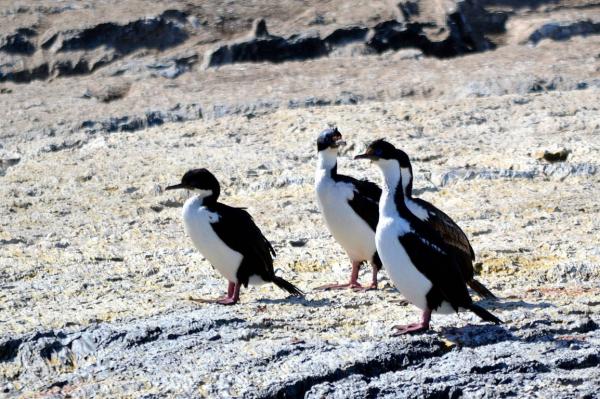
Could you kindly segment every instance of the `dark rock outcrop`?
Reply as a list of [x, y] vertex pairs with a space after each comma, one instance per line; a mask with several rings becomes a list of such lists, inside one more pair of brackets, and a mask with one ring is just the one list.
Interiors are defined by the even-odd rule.
[[367, 46], [380, 53], [389, 50], [397, 50], [402, 48], [413, 47], [419, 48], [426, 54], [431, 54], [432, 43], [425, 35], [422, 29], [422, 25], [417, 23], [405, 23], [391, 20], [380, 23], [373, 28], [373, 33], [371, 37], [367, 42]]
[[143, 129], [149, 127], [161, 125], [168, 122], [180, 122], [201, 119], [203, 116], [201, 105], [193, 103], [194, 104], [178, 105], [166, 110], [147, 110], [144, 115], [138, 116], [131, 116], [113, 117], [103, 120], [87, 120], [82, 122], [75, 130], [83, 130], [88, 133], [94, 133], [105, 132], [109, 133], [116, 132], [131, 132]]
[[[211, 67], [243, 62], [280, 62], [294, 60], [303, 60], [325, 56], [335, 49], [354, 42], [362, 42], [369, 48], [379, 53], [389, 50], [396, 50], [406, 48], [418, 48], [426, 55], [441, 58], [455, 57], [464, 54], [489, 50], [495, 48], [495, 44], [486, 37], [486, 33], [499, 33], [504, 31], [507, 15], [499, 12], [492, 13], [485, 10], [478, 2], [459, 2], [455, 10], [447, 15], [444, 26], [438, 26], [435, 22], [411, 21], [412, 16], [420, 14], [417, 3], [410, 2], [398, 4], [406, 21], [390, 20], [379, 23], [371, 28], [364, 26], [353, 26], [337, 29], [323, 39], [317, 33], [302, 33], [285, 38], [269, 34], [264, 19], [255, 24], [253, 36], [249, 39], [236, 42], [221, 46], [208, 54], [206, 66]], [[438, 32], [447, 32], [440, 38], [429, 33], [433, 30]]]
[[248, 40], [233, 43], [221, 46], [212, 52], [207, 56], [207, 67], [214, 67], [229, 64], [243, 62], [262, 62], [266, 61], [275, 63], [293, 60], [303, 60], [320, 57], [327, 54], [328, 50], [325, 44], [318, 34], [314, 33], [308, 33], [296, 34], [286, 38], [269, 34], [263, 19], [255, 25], [254, 36]]
[[591, 20], [583, 20], [585, 21], [569, 22], [553, 22], [545, 24], [533, 32], [529, 37], [528, 41], [533, 44], [536, 44], [544, 39], [549, 39], [557, 41], [567, 40], [574, 36], [584, 36], [594, 34], [600, 34], [600, 22], [595, 22]]
[[170, 57], [166, 59], [160, 60], [146, 66], [155, 74], [169, 79], [173, 79], [188, 71], [197, 63], [199, 58], [196, 53], [186, 55]]
[[102, 46], [114, 50], [120, 57], [142, 48], [163, 50], [181, 43], [186, 40], [188, 36], [178, 19], [170, 18], [171, 13], [166, 12], [158, 16], [136, 20], [123, 25], [109, 22], [78, 30], [61, 31], [50, 35], [42, 41], [41, 46], [44, 50], [55, 52], [90, 50], [96, 49]]
[[0, 82], [8, 81], [12, 81], [16, 83], [27, 83], [33, 80], [42, 79], [47, 79], [50, 74], [50, 68], [48, 63], [43, 63], [37, 66], [22, 68], [12, 64], [8, 64], [0, 65]]
[[30, 39], [38, 34], [36, 31], [30, 28], [19, 28], [15, 33], [0, 37], [0, 51], [2, 51], [11, 54], [17, 54], [32, 55], [36, 48]]
[[[129, 54], [142, 49], [163, 51], [183, 43], [188, 37], [185, 27], [185, 14], [178, 11], [165, 11], [161, 15], [136, 20], [123, 24], [108, 22], [79, 29], [49, 32], [42, 37], [40, 48], [35, 48], [29, 38], [37, 33], [30, 29], [21, 29], [14, 34], [0, 40], [0, 51], [23, 56], [29, 56], [38, 51], [48, 52], [52, 55], [42, 57], [43, 61], [38, 63], [8, 62], [0, 63], [0, 82], [7, 81], [22, 83], [53, 77], [80, 75], [88, 74]], [[182, 67], [179, 63], [173, 71], [166, 72], [167, 75], [175, 76], [182, 70], [186, 70], [187, 59]]]
[[[507, 15], [498, 12], [494, 13], [489, 13], [477, 2], [462, 1], [457, 4], [456, 10], [446, 15], [445, 26], [438, 26], [435, 21], [413, 21], [413, 16], [419, 15], [418, 4], [409, 2], [398, 4], [406, 22], [402, 22], [395, 20], [384, 21], [373, 28], [373, 34], [366, 44], [377, 52], [407, 48], [418, 48], [426, 55], [441, 58], [453, 57], [469, 53], [485, 51], [495, 48], [495, 44], [486, 37], [486, 33], [498, 33], [504, 31]], [[445, 37], [438, 37], [440, 32], [446, 32]], [[437, 35], [432, 35], [430, 31], [436, 31]]]
[[330, 49], [348, 44], [353, 42], [364, 41], [368, 33], [369, 29], [365, 27], [359, 26], [350, 26], [352, 27], [340, 28], [335, 30], [330, 34], [324, 38], [324, 41]]

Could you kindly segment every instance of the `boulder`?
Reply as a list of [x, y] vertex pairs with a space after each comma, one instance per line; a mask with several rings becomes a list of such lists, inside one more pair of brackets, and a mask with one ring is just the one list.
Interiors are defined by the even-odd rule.
[[587, 19], [588, 20], [565, 22], [549, 22], [536, 29], [528, 38], [528, 42], [535, 45], [544, 39], [549, 39], [557, 41], [567, 40], [574, 36], [584, 36], [592, 34], [600, 34], [600, 22]]

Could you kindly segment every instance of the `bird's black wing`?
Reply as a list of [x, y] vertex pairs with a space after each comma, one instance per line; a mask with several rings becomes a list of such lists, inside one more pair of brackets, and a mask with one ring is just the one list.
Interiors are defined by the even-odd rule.
[[214, 211], [220, 215], [220, 220], [212, 224], [215, 233], [232, 249], [242, 254], [243, 258], [238, 275], [240, 282], [246, 285], [249, 277], [254, 274], [258, 275], [267, 281], [270, 281], [274, 275], [273, 264], [273, 258], [276, 254], [272, 246], [256, 225], [250, 214], [245, 210], [241, 208], [230, 207], [224, 204], [219, 203], [214, 206]]
[[336, 180], [351, 184], [354, 188], [354, 195], [352, 199], [348, 201], [353, 210], [364, 220], [365, 220], [372, 229], [376, 231], [379, 215], [379, 208], [378, 206], [382, 191], [376, 184], [366, 180], [359, 180], [348, 176], [338, 175]]
[[421, 199], [413, 198], [414, 201], [428, 212], [429, 216], [428, 222], [435, 231], [439, 234], [446, 244], [455, 248], [464, 253], [460, 256], [471, 260], [472, 262], [475, 258], [475, 254], [466, 234], [464, 232], [448, 215], [430, 203]]
[[[459, 306], [467, 308], [472, 304], [466, 285], [465, 280], [453, 255], [440, 239], [433, 234], [425, 234], [425, 231], [414, 232], [415, 231], [399, 236], [399, 241], [406, 251], [411, 261], [416, 268], [432, 282], [433, 286], [438, 289], [445, 300], [448, 301], [457, 311]], [[439, 303], [434, 305], [439, 306]]]

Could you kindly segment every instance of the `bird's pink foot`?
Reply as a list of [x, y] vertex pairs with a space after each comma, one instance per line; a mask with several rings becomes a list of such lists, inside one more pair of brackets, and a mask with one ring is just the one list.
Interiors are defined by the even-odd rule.
[[362, 285], [357, 281], [358, 279], [359, 269], [362, 262], [352, 262], [352, 269], [349, 283], [343, 284], [335, 283], [317, 287], [315, 290], [323, 290], [350, 289], [363, 289]]
[[238, 299], [231, 297], [225, 297], [227, 298], [223, 298], [217, 301], [216, 303], [223, 305], [233, 305], [237, 303], [238, 301]]
[[356, 288], [354, 287], [359, 286], [361, 285], [356, 285], [349, 283], [340, 284], [338, 283], [332, 283], [334, 284], [329, 284], [321, 286], [315, 288], [315, 290], [333, 290], [351, 288]]
[[411, 334], [423, 332], [428, 330], [431, 317], [431, 309], [425, 309], [422, 314], [421, 322], [407, 325], [399, 325], [392, 327], [397, 330], [393, 335], [394, 336], [402, 335], [407, 334]]
[[354, 290], [358, 292], [364, 292], [372, 290], [377, 290], [378, 288], [377, 284], [371, 284], [367, 286], [361, 286], [359, 283], [358, 287], [353, 287]]
[[421, 322], [422, 323], [417, 323], [405, 325], [397, 325], [392, 327], [397, 331], [391, 335], [395, 336], [418, 333], [426, 331], [429, 329], [429, 325]]

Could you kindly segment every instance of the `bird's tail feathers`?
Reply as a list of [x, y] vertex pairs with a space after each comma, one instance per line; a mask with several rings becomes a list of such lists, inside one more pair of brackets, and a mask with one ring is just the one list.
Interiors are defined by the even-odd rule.
[[469, 287], [473, 289], [478, 295], [485, 299], [491, 299], [496, 300], [497, 298], [484, 284], [473, 278], [468, 283]]
[[474, 304], [471, 304], [469, 308], [469, 309], [482, 319], [485, 321], [491, 322], [497, 324], [502, 324], [502, 321], [498, 318], [492, 314], [490, 312], [479, 306]]
[[297, 296], [304, 296], [304, 292], [303, 292], [294, 285], [281, 277], [276, 276], [274, 277], [273, 278], [273, 283], [277, 285], [281, 289], [286, 291], [292, 295]]

